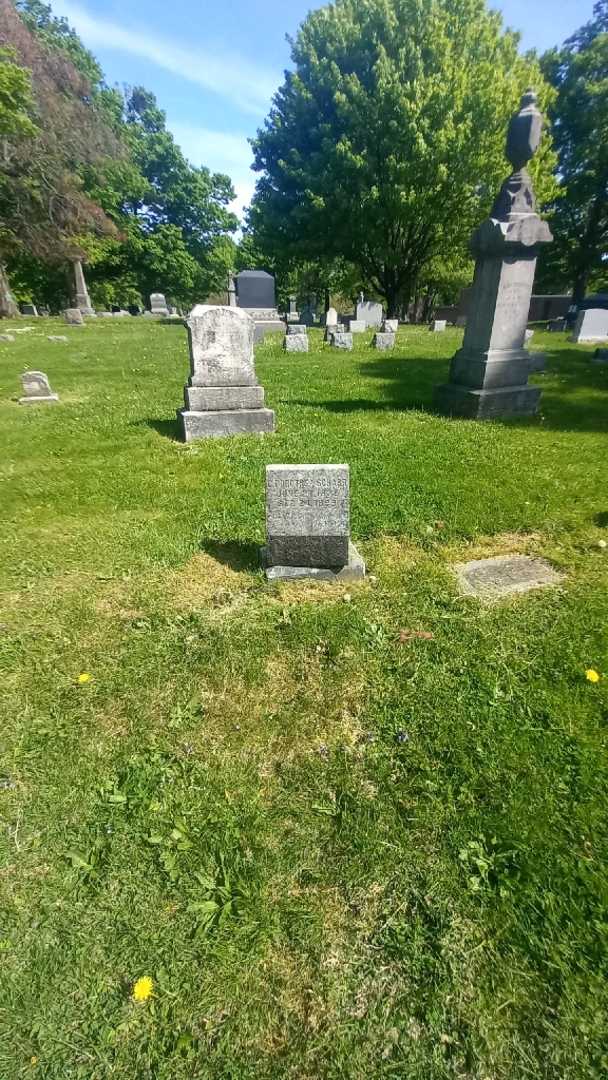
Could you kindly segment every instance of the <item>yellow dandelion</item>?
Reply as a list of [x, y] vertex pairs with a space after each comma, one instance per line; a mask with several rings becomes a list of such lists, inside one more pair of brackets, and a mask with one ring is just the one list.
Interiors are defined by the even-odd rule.
[[153, 993], [153, 980], [148, 976], [143, 976], [136, 980], [133, 986], [132, 999], [138, 1002], [143, 1002], [149, 999]]
[[592, 683], [597, 683], [600, 679], [600, 675], [596, 670], [592, 669], [587, 669], [585, 672], [585, 676], [588, 681]]
[[31, 1067], [35, 1067], [38, 1063], [38, 1059], [39, 1060], [37, 1056], [33, 1055], [30, 1060]]
[[90, 673], [83, 673], [79, 674], [77, 680], [78, 684], [82, 685], [88, 683], [92, 677]]

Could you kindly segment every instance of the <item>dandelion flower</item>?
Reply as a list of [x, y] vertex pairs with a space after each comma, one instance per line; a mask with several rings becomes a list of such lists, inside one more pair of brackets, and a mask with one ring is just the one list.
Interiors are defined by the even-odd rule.
[[134, 1001], [141, 1002], [147, 1001], [152, 996], [153, 990], [153, 980], [148, 976], [143, 976], [136, 980], [133, 986], [132, 996]]
[[84, 673], [78, 674], [77, 682], [81, 685], [88, 683], [92, 677], [90, 673]]
[[596, 670], [592, 669], [587, 669], [585, 672], [585, 676], [588, 681], [592, 683], [596, 683], [600, 681], [600, 676]]

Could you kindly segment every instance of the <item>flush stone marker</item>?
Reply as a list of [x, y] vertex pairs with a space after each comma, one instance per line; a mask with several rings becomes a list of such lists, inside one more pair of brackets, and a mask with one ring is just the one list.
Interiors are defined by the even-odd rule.
[[487, 601], [496, 600], [513, 593], [521, 593], [544, 586], [559, 584], [563, 579], [563, 575], [554, 570], [550, 564], [543, 559], [522, 555], [502, 556], [456, 564], [452, 568], [456, 574], [462, 593]]
[[333, 581], [357, 580], [365, 575], [365, 565], [350, 541], [349, 522], [349, 465], [269, 465], [266, 471], [266, 499], [267, 545], [262, 554], [268, 580], [304, 577]]

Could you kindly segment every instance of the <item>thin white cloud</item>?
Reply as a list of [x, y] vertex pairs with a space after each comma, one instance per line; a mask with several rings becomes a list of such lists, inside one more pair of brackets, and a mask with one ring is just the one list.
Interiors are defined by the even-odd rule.
[[264, 116], [269, 108], [271, 97], [278, 85], [280, 74], [253, 65], [238, 54], [230, 54], [225, 51], [189, 47], [167, 37], [160, 38], [139, 28], [129, 28], [91, 14], [72, 0], [55, 0], [53, 7], [56, 14], [65, 16], [90, 48], [107, 48], [142, 57], [164, 69], [202, 87], [231, 102], [243, 111], [258, 116]]
[[220, 132], [190, 124], [169, 121], [168, 125], [187, 158], [196, 166], [203, 165], [214, 171], [229, 174], [236, 192], [236, 198], [230, 208], [241, 217], [244, 206], [250, 204], [257, 176], [249, 169], [253, 159], [253, 155], [245, 134]]

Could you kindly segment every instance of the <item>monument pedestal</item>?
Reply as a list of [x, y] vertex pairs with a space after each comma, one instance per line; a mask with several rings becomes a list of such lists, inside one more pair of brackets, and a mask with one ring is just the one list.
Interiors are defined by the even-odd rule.
[[539, 409], [540, 389], [526, 385], [535, 364], [524, 345], [539, 245], [552, 242], [549, 226], [537, 215], [530, 177], [523, 166], [533, 155], [539, 143], [542, 121], [533, 91], [528, 91], [523, 97], [520, 111], [511, 120], [507, 137], [507, 155], [515, 170], [503, 184], [489, 216], [475, 232], [471, 241], [471, 249], [476, 258], [475, 272], [462, 348], [452, 358], [448, 383], [435, 389], [435, 403], [439, 409], [452, 415], [481, 419], [532, 415]]

